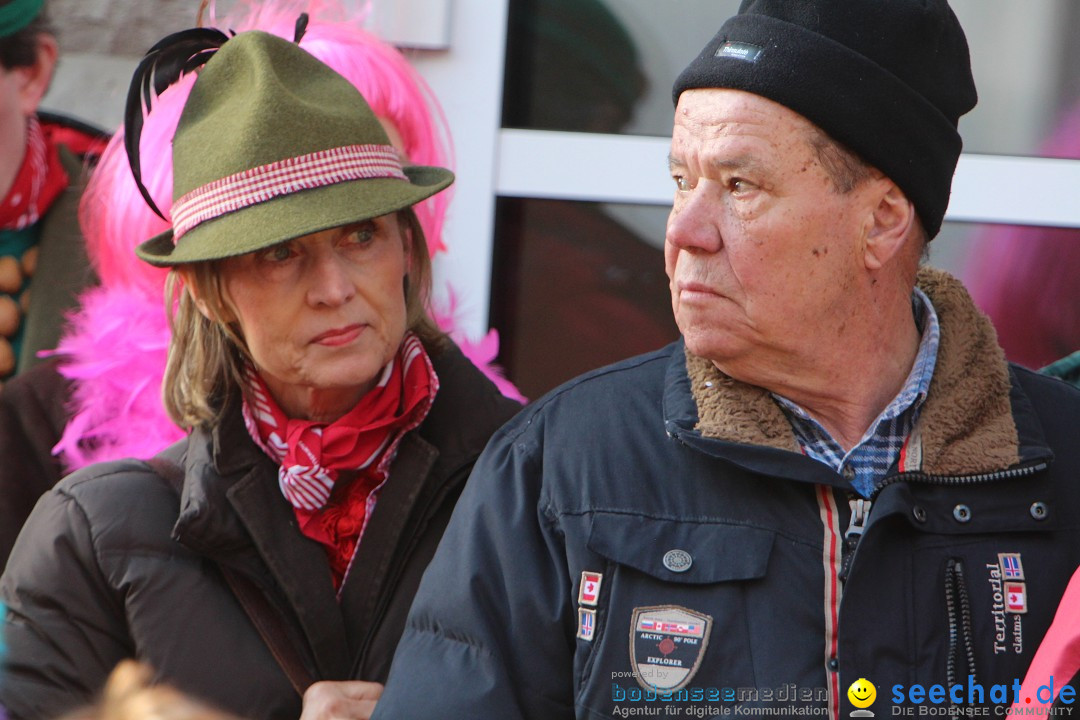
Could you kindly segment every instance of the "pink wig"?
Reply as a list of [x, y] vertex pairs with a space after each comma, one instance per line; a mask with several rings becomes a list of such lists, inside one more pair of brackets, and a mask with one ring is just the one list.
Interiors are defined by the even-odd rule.
[[[147, 207], [136, 188], [124, 151], [122, 129], [114, 135], [91, 178], [80, 206], [80, 220], [89, 256], [102, 284], [85, 292], [58, 349], [61, 374], [71, 380], [70, 420], [56, 449], [69, 471], [94, 462], [128, 456], [147, 458], [183, 436], [183, 432], [169, 421], [161, 404], [161, 384], [170, 334], [162, 299], [166, 271], [140, 262], [133, 253], [134, 246], [170, 227]], [[365, 11], [347, 14], [338, 0], [243, 0], [232, 16], [206, 24], [239, 32], [258, 28], [292, 40], [296, 18], [304, 11], [312, 17], [300, 45], [352, 82], [361, 91], [377, 115], [391, 122], [400, 133], [409, 163], [452, 167], [445, 119], [429, 88], [400, 52], [360, 27]], [[142, 180], [156, 203], [168, 216], [172, 198], [171, 140], [195, 77], [187, 76], [156, 98], [141, 136]], [[466, 354], [510, 397], [524, 399], [492, 364], [499, 344], [494, 331], [475, 345], [455, 331], [452, 311], [434, 315], [441, 328], [456, 339]], [[445, 249], [440, 235], [449, 197], [445, 191], [415, 207], [432, 255]]]
[[[1077, 300], [1076, 284], [1080, 279], [1080, 230], [1073, 228], [1014, 226], [991, 226], [976, 237], [971, 256], [963, 275], [977, 305], [990, 316], [997, 330], [999, 341], [1009, 359], [1031, 368], [1039, 368], [1080, 349], [1080, 304]], [[1080, 160], [1080, 103], [1064, 116], [1043, 148], [1043, 156]]]

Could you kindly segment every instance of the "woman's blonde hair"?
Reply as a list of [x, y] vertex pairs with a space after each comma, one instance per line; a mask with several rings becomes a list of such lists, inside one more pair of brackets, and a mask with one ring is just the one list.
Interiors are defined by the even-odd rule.
[[169, 685], [154, 685], [152, 668], [133, 660], [122, 660], [110, 674], [99, 703], [67, 713], [57, 720], [240, 720], [235, 716], [203, 703]]
[[[246, 344], [234, 321], [235, 315], [221, 284], [220, 261], [206, 261], [177, 267], [170, 272], [166, 282], [165, 295], [172, 333], [163, 383], [163, 400], [170, 417], [183, 428], [206, 427], [216, 424], [229, 400], [242, 389], [242, 369], [251, 360]], [[431, 262], [424, 233], [412, 208], [397, 211], [398, 225], [403, 237], [411, 235], [410, 269], [404, 283], [408, 329], [415, 333], [429, 350], [436, 351], [442, 347], [446, 337], [430, 318], [429, 309], [432, 279]], [[195, 295], [201, 299], [210, 318], [203, 315], [184, 279], [194, 285]]]

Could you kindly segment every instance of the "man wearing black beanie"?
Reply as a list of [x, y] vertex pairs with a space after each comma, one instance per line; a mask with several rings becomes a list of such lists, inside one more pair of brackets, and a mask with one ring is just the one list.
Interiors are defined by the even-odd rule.
[[834, 717], [930, 714], [1002, 715], [1012, 703], [1045, 715], [1054, 697], [1070, 705], [1076, 691], [1045, 677], [1046, 690], [1019, 698], [1021, 682], [1080, 557], [1080, 391], [1006, 363], [992, 328], [956, 279], [919, 263], [943, 219], [961, 143], [956, 123], [977, 101], [964, 33], [945, 0], [747, 0], [674, 83], [675, 119], [669, 160], [675, 191], [664, 250], [674, 312], [683, 337], [671, 346], [580, 377], [532, 404], [492, 439], [471, 478], [413, 606], [376, 718], [563, 718], [806, 714]]

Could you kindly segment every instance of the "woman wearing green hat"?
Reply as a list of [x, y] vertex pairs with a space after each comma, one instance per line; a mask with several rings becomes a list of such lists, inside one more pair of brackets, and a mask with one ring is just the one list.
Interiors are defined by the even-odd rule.
[[[175, 316], [165, 384], [165, 405], [190, 436], [148, 463], [131, 460], [96, 465], [71, 475], [42, 499], [24, 528], [0, 584], [0, 595], [10, 608], [0, 700], [15, 720], [56, 715], [92, 699], [117, 661], [132, 656], [156, 669], [157, 678], [247, 718], [365, 717], [388, 671], [409, 605], [474, 460], [493, 431], [517, 409], [431, 323], [425, 309], [430, 281], [429, 253], [411, 206], [451, 184], [452, 175], [440, 167], [403, 167], [377, 118], [351, 84], [292, 43], [258, 31], [229, 37], [202, 29], [170, 36], [151, 51], [132, 84], [134, 103], [167, 85], [169, 72], [204, 60], [173, 139], [173, 229], [142, 244], [136, 253], [150, 264], [172, 268], [168, 303]], [[125, 127], [134, 176], [140, 178], [138, 147], [141, 106]]]

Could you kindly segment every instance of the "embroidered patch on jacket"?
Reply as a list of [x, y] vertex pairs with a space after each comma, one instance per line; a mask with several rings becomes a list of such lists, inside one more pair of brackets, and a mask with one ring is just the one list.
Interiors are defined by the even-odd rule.
[[1027, 601], [1025, 584], [1021, 582], [1004, 582], [1004, 589], [1006, 600], [1006, 611], [1015, 614], [1023, 614], [1027, 613]]
[[1025, 579], [1023, 569], [1020, 553], [999, 553], [998, 558], [1002, 573], [1002, 577], [1006, 580], [1017, 581]]
[[[992, 601], [991, 610], [994, 631], [990, 637], [995, 655], [1007, 653], [1011, 650], [1016, 655], [1022, 654], [1024, 650], [1023, 625], [1023, 615], [1027, 613], [1026, 585], [1022, 582], [1004, 580], [1004, 574], [1006, 566], [1012, 567], [1012, 562], [1006, 562], [1004, 558], [1015, 555], [1019, 562], [1019, 554], [1004, 553], [999, 555], [999, 563], [986, 563]], [[1022, 573], [1022, 566], [1017, 561], [1017, 567], [1011, 571]]]
[[585, 608], [579, 608], [578, 613], [578, 626], [577, 637], [590, 642], [594, 639], [595, 633], [596, 610]]
[[578, 602], [580, 605], [597, 606], [603, 574], [596, 572], [583, 571], [581, 575], [581, 580], [579, 588]]
[[630, 635], [630, 657], [639, 683], [644, 689], [666, 692], [682, 689], [690, 682], [700, 667], [709, 638], [712, 622], [712, 617], [674, 604], [635, 608], [632, 617]]

